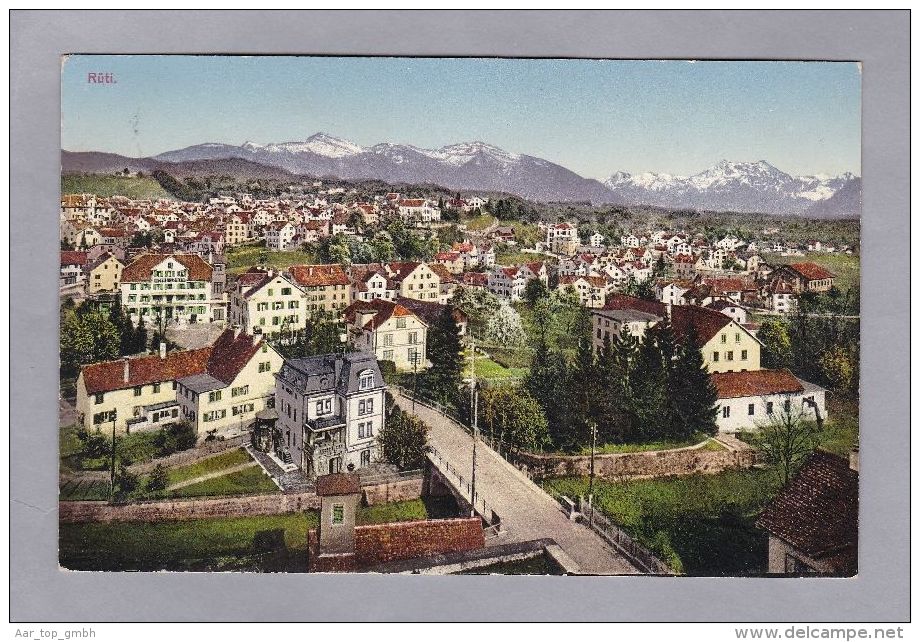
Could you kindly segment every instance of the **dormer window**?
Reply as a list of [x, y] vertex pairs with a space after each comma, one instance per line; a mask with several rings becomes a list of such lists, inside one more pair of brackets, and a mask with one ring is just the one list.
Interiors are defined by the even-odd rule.
[[359, 390], [366, 390], [372, 388], [374, 385], [374, 373], [371, 371], [366, 371], [359, 374]]

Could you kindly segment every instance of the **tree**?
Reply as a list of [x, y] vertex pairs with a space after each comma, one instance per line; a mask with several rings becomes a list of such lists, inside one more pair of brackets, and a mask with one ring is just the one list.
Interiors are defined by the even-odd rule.
[[526, 339], [520, 316], [514, 308], [507, 301], [501, 301], [493, 314], [489, 317], [485, 327], [485, 338], [489, 341], [499, 345], [512, 347], [521, 345]]
[[549, 291], [545, 283], [541, 279], [533, 278], [527, 281], [524, 292], [524, 298], [529, 304], [534, 305], [539, 300], [549, 295]]
[[145, 351], [147, 348], [147, 331], [145, 325], [145, 320], [144, 316], [140, 316], [137, 326], [136, 326], [132, 340], [132, 352], [136, 354]]
[[96, 311], [87, 311], [89, 307], [84, 305], [71, 312], [67, 312], [62, 318], [60, 342], [62, 371], [69, 373], [78, 372], [80, 365], [116, 359], [120, 355], [121, 336], [119, 331], [106, 314]]
[[711, 435], [716, 432], [716, 404], [718, 395], [705, 365], [702, 354], [697, 345], [697, 337], [695, 331], [692, 327], [678, 348], [671, 371], [669, 384], [671, 409], [671, 427], [670, 436], [677, 439], [685, 439], [699, 433]]
[[119, 466], [118, 470], [114, 478], [114, 497], [115, 501], [120, 502], [125, 501], [139, 486], [139, 479], [137, 475], [129, 470], [123, 461]]
[[630, 387], [632, 391], [631, 408], [633, 426], [640, 440], [652, 440], [666, 433], [670, 423], [668, 399], [668, 373], [653, 332], [647, 332], [640, 343], [635, 362], [630, 374]]
[[782, 477], [784, 485], [788, 483], [800, 465], [812, 452], [817, 444], [817, 432], [811, 423], [805, 422], [802, 411], [793, 411], [790, 398], [784, 406], [783, 412], [771, 421], [759, 426], [753, 441], [764, 453], [768, 461], [777, 467]]
[[542, 448], [549, 440], [547, 420], [539, 403], [524, 389], [512, 386], [501, 386], [487, 391], [483, 398], [484, 419], [491, 435], [497, 436], [500, 447], [504, 449], [534, 451]]
[[425, 374], [424, 383], [433, 399], [451, 403], [456, 401], [462, 380], [463, 368], [463, 348], [460, 336], [460, 328], [454, 318], [455, 309], [449, 305], [443, 307], [440, 314], [428, 331], [427, 338], [427, 356], [432, 365]]
[[835, 391], [842, 392], [852, 392], [854, 381], [854, 372], [853, 361], [850, 354], [844, 347], [836, 345], [823, 352], [819, 360], [820, 366], [826, 378], [832, 385]]
[[396, 407], [378, 435], [378, 442], [380, 446], [385, 460], [395, 465], [402, 470], [418, 468], [424, 464], [427, 440], [428, 426], [417, 417], [408, 414]]
[[761, 352], [761, 360], [763, 368], [787, 368], [791, 366], [792, 360], [792, 348], [788, 325], [784, 320], [778, 317], [773, 317], [765, 319], [757, 333], [757, 337], [763, 345]]
[[157, 464], [151, 473], [147, 481], [146, 486], [147, 490], [153, 492], [157, 492], [165, 490], [167, 488], [169, 479], [167, 469], [161, 464]]

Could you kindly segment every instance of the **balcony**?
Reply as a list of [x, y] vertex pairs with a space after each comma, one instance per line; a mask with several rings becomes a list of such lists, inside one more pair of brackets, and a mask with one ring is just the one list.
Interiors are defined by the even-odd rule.
[[308, 419], [305, 423], [306, 427], [313, 433], [317, 433], [340, 428], [345, 427], [346, 423], [345, 418], [338, 415], [326, 415], [312, 419]]

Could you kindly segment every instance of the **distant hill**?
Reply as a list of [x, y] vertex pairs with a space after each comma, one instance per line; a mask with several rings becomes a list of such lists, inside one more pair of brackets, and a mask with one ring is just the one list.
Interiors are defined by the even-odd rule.
[[844, 185], [829, 198], [818, 202], [805, 211], [804, 215], [810, 218], [835, 219], [840, 218], [857, 218], [861, 216], [862, 208], [862, 199], [861, 178], [857, 178], [851, 182]]
[[[303, 141], [261, 144], [250, 142], [241, 144], [205, 143], [167, 152], [151, 158], [134, 159], [99, 152], [61, 153], [64, 172], [114, 172], [126, 168], [135, 171], [163, 170], [180, 178], [200, 174], [285, 180], [296, 177], [332, 178], [351, 182], [377, 180], [392, 184], [437, 184], [449, 190], [513, 194], [532, 201], [656, 206], [665, 208], [798, 215], [811, 211], [822, 217], [849, 217], [861, 199], [861, 180], [849, 173], [838, 176], [792, 176], [765, 161], [749, 162], [722, 161], [698, 174], [686, 177], [653, 173], [631, 174], [617, 171], [602, 182], [580, 176], [567, 168], [544, 159], [508, 151], [481, 141], [452, 144], [436, 149], [425, 149], [406, 144], [382, 143], [367, 147], [324, 133], [317, 133]], [[830, 200], [841, 191], [839, 199]]]

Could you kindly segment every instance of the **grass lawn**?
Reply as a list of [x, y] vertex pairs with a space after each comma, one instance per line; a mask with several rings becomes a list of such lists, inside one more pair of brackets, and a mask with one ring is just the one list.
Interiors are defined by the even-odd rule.
[[532, 361], [531, 349], [525, 347], [513, 348], [498, 348], [489, 346], [484, 348], [491, 357], [493, 361], [507, 368], [529, 369]]
[[266, 493], [279, 492], [278, 488], [274, 483], [264, 472], [260, 466], [255, 466], [236, 472], [206, 480], [168, 492], [170, 497], [195, 497]]
[[237, 274], [241, 273], [256, 265], [263, 265], [283, 269], [292, 265], [303, 264], [313, 264], [317, 262], [317, 258], [314, 252], [305, 250], [283, 251], [271, 251], [260, 245], [245, 245], [229, 248], [226, 252], [227, 268], [230, 273]]
[[[700, 434], [685, 440], [677, 441], [656, 441], [643, 443], [623, 444], [598, 444], [596, 451], [597, 454], [607, 454], [640, 452], [681, 448], [700, 444], [703, 440], [708, 440], [708, 436]], [[590, 454], [591, 451], [590, 446], [583, 447], [580, 454]], [[714, 449], [721, 450], [722, 446], [716, 444]], [[708, 445], [703, 448], [710, 448]], [[711, 441], [707, 443], [715, 443]]]
[[[754, 527], [755, 518], [779, 489], [778, 477], [772, 469], [751, 469], [740, 471], [728, 471], [713, 475], [697, 475], [617, 483], [595, 480], [595, 504], [642, 544], [659, 555], [675, 568], [689, 575], [706, 576], [756, 575], [764, 572], [767, 558], [767, 534]], [[543, 484], [552, 492], [572, 497], [587, 494], [588, 479], [570, 477], [547, 480]]]
[[764, 260], [771, 264], [785, 264], [801, 262], [811, 262], [821, 266], [832, 272], [836, 275], [835, 286], [843, 292], [859, 284], [860, 278], [860, 258], [858, 254], [850, 255], [836, 253], [832, 254], [817, 252], [806, 252], [804, 256], [782, 256], [774, 254], [764, 254]]
[[221, 454], [187, 465], [168, 469], [169, 485], [176, 484], [197, 477], [247, 463], [252, 460], [248, 453], [242, 448], [235, 448]]
[[121, 195], [134, 199], [172, 198], [155, 179], [147, 177], [121, 177], [98, 174], [69, 174], [61, 177], [61, 194], [90, 193], [105, 197]]
[[65, 501], [92, 500], [108, 500], [110, 496], [110, 485], [108, 480], [89, 480], [82, 479], [78, 480], [68, 480], [61, 485], [59, 495], [60, 500]]
[[[317, 526], [317, 512], [309, 511], [299, 514], [192, 520], [187, 521], [71, 524], [61, 524], [59, 531], [59, 559], [61, 566], [72, 570], [199, 571], [306, 571], [306, 539], [308, 530]], [[404, 519], [423, 519], [428, 516], [422, 500], [411, 501], [359, 509], [358, 524], [382, 523]]]
[[[475, 365], [476, 375], [477, 378], [492, 379], [520, 378], [526, 376], [529, 368], [507, 368], [492, 360], [481, 356], [477, 354]], [[472, 374], [471, 361], [467, 360], [464, 372], [464, 377], [470, 377]]]
[[838, 455], [847, 457], [852, 449], [857, 445], [859, 432], [858, 404], [856, 400], [831, 393], [827, 394], [827, 407], [828, 419], [825, 423], [820, 438], [820, 446]]
[[[77, 434], [79, 426], [73, 425], [59, 428], [59, 448], [62, 467], [74, 470], [108, 470], [110, 466], [110, 460], [109, 456], [98, 457], [94, 458], [84, 457], [81, 453], [83, 445]], [[158, 431], [125, 434], [116, 435], [116, 454], [126, 457], [133, 463], [140, 463], [151, 460], [159, 455], [159, 451], [154, 442]], [[110, 441], [112, 432], [107, 433], [104, 429], [99, 432]]]
[[496, 221], [495, 217], [488, 214], [482, 214], [466, 221], [466, 226], [469, 231], [477, 231], [486, 229]]

